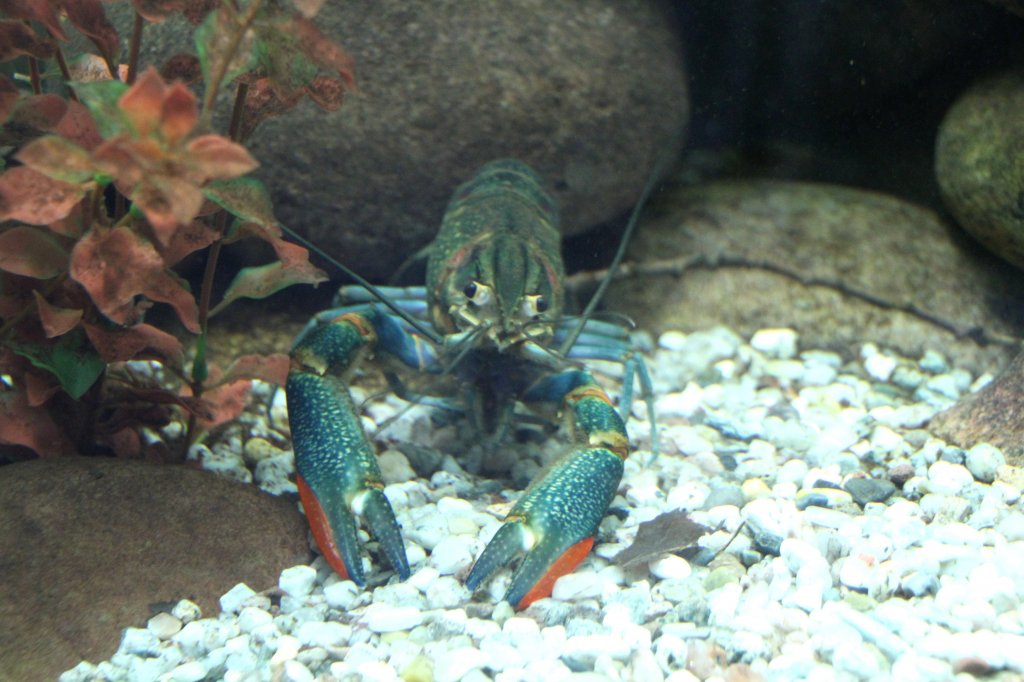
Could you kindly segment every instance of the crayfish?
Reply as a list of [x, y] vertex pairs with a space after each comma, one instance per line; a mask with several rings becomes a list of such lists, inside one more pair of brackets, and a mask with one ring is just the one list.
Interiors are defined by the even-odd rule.
[[359, 516], [401, 579], [411, 574], [400, 529], [385, 494], [374, 448], [365, 434], [346, 382], [359, 361], [369, 353], [394, 365], [429, 374], [455, 376], [465, 410], [483, 430], [489, 447], [497, 447], [508, 431], [518, 404], [565, 416], [572, 443], [567, 453], [539, 475], [522, 495], [473, 566], [465, 583], [474, 590], [497, 570], [525, 552], [504, 598], [519, 609], [551, 593], [555, 579], [574, 570], [591, 549], [599, 526], [617, 490], [630, 447], [623, 418], [582, 360], [608, 360], [623, 364], [623, 413], [628, 415], [634, 375], [649, 398], [650, 379], [640, 357], [633, 353], [626, 324], [565, 316], [564, 275], [556, 206], [531, 168], [513, 159], [489, 163], [456, 191], [447, 207], [438, 236], [428, 250], [426, 287], [388, 288], [387, 294], [401, 293], [396, 300], [372, 287], [343, 287], [342, 296], [349, 304], [319, 314], [294, 342], [286, 393], [296, 461], [298, 490], [315, 540], [328, 563], [341, 576], [365, 585], [357, 529]]

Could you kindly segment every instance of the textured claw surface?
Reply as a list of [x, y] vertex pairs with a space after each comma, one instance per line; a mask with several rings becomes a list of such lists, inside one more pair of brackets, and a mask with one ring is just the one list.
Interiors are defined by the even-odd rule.
[[484, 582], [498, 569], [508, 564], [514, 557], [518, 553], [524, 549], [524, 539], [525, 529], [521, 521], [505, 522], [497, 532], [473, 566], [466, 580], [466, 585], [470, 590], [474, 590]]
[[372, 535], [378, 540], [381, 548], [392, 566], [402, 580], [408, 579], [410, 572], [407, 557], [400, 529], [390, 504], [381, 489], [369, 489], [362, 497], [359, 503], [360, 510]]

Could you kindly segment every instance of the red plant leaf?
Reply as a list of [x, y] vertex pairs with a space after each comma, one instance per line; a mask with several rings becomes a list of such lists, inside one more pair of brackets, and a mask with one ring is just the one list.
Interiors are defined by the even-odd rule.
[[302, 99], [303, 93], [298, 91], [283, 99], [268, 77], [260, 77], [252, 81], [245, 102], [240, 129], [240, 139], [246, 140], [260, 123], [270, 118], [281, 115], [291, 109]]
[[170, 87], [163, 101], [160, 120], [160, 128], [165, 142], [170, 145], [174, 145], [187, 136], [195, 126], [198, 120], [198, 109], [195, 95], [182, 83], [176, 83]]
[[16, 391], [0, 391], [0, 443], [25, 446], [33, 450], [41, 457], [63, 456], [76, 454], [74, 447], [57, 426], [45, 408], [29, 406], [24, 393]]
[[7, 76], [0, 74], [0, 123], [5, 122], [12, 112], [19, 97], [19, 92], [16, 86]]
[[140, 324], [125, 328], [109, 328], [103, 325], [83, 322], [88, 337], [102, 359], [108, 363], [112, 362], [142, 359], [158, 359], [179, 371], [183, 364], [183, 348], [177, 338], [148, 324]]
[[204, 196], [201, 190], [192, 182], [172, 176], [151, 176], [128, 193], [129, 198], [139, 206], [152, 226], [161, 244], [169, 244], [179, 226], [190, 223], [195, 219], [202, 207]]
[[184, 326], [191, 332], [197, 334], [201, 331], [198, 318], [198, 307], [195, 299], [182, 280], [166, 269], [158, 275], [153, 276], [148, 286], [143, 292], [147, 297], [155, 301], [169, 304], [175, 311]]
[[307, 93], [314, 104], [327, 111], [335, 111], [340, 108], [346, 87], [341, 79], [324, 76], [317, 76], [306, 88]]
[[93, 152], [92, 157], [94, 162], [99, 170], [108, 174], [117, 181], [118, 187], [125, 195], [129, 195], [145, 176], [143, 163], [146, 159], [147, 148], [152, 147], [155, 153], [159, 153], [159, 148], [149, 140], [130, 140], [124, 135], [119, 135], [101, 143]]
[[110, 319], [121, 324], [131, 324], [137, 321], [138, 310], [134, 298], [147, 290], [155, 278], [162, 277], [164, 273], [163, 261], [153, 245], [131, 230], [123, 226], [110, 230], [91, 230], [74, 247], [71, 257], [70, 276], [85, 288], [100, 311]]
[[244, 268], [237, 274], [225, 293], [222, 301], [209, 312], [210, 316], [217, 314], [233, 301], [242, 298], [262, 299], [294, 284], [317, 284], [328, 279], [324, 273], [309, 263], [307, 258], [304, 265], [297, 262], [287, 265], [282, 261], [278, 261], [264, 265]]
[[189, 254], [208, 246], [218, 239], [219, 233], [214, 229], [200, 221], [194, 221], [178, 228], [174, 232], [169, 245], [163, 251], [164, 263], [168, 268], [176, 264]]
[[298, 271], [314, 271], [321, 274], [309, 261], [309, 253], [307, 249], [303, 247], [281, 239], [271, 239], [270, 242], [286, 269]]
[[93, 150], [102, 142], [102, 138], [88, 109], [78, 101], [68, 101], [67, 110], [54, 128], [55, 133], [77, 144], [84, 149]]
[[132, 3], [139, 14], [149, 21], [158, 23], [164, 21], [173, 13], [180, 12], [194, 25], [199, 23], [219, 2], [219, 0], [133, 0]]
[[219, 425], [236, 419], [243, 411], [246, 403], [246, 399], [251, 389], [251, 381], [242, 379], [229, 383], [223, 384], [203, 393], [201, 400], [204, 407], [208, 408], [209, 414], [205, 416], [200, 415], [197, 422], [200, 429], [209, 430]]
[[325, 35], [308, 19], [298, 16], [293, 19], [292, 31], [304, 53], [315, 63], [321, 67], [337, 70], [347, 88], [352, 90], [356, 89], [353, 60], [344, 49]]
[[53, 132], [68, 109], [68, 101], [54, 95], [22, 95], [15, 101], [4, 125], [0, 126], [0, 147], [19, 148], [46, 133]]
[[11, 122], [16, 123], [20, 126], [42, 132], [52, 132], [67, 112], [68, 101], [54, 95], [34, 95], [22, 99], [17, 103], [11, 117]]
[[42, 229], [24, 226], [17, 226], [0, 233], [0, 270], [38, 279], [49, 279], [63, 272], [68, 266], [68, 253], [59, 243], [52, 233]]
[[86, 228], [83, 213], [83, 206], [81, 202], [76, 204], [68, 215], [49, 224], [49, 229], [56, 234], [75, 239], [79, 238], [84, 232]]
[[52, 179], [70, 183], [81, 183], [92, 179], [96, 172], [95, 166], [88, 152], [67, 139], [53, 135], [46, 135], [31, 142], [18, 151], [15, 157], [25, 165]]
[[35, 289], [33, 293], [35, 297], [40, 321], [47, 338], [53, 338], [64, 334], [77, 326], [83, 315], [83, 310], [58, 307], [51, 304]]
[[63, 0], [62, 3], [68, 19], [80, 32], [90, 38], [108, 62], [116, 63], [120, 47], [120, 41], [116, 30], [107, 18], [102, 3], [98, 0]]
[[29, 406], [36, 407], [43, 405], [56, 393], [62, 388], [58, 379], [52, 373], [34, 369], [24, 373], [22, 377], [25, 387], [26, 399]]
[[202, 77], [201, 67], [198, 59], [195, 55], [186, 53], [179, 53], [169, 58], [160, 69], [160, 73], [163, 78], [168, 81], [178, 80], [186, 84], [192, 84], [198, 82]]
[[290, 357], [282, 352], [268, 355], [251, 354], [242, 356], [233, 361], [222, 377], [210, 385], [215, 386], [233, 382], [242, 379], [256, 379], [275, 384], [284, 385], [287, 379], [290, 363]]
[[226, 241], [230, 243], [240, 240], [247, 237], [256, 237], [268, 242], [276, 249], [276, 242], [282, 240], [282, 232], [277, 222], [273, 223], [245, 221], [241, 221], [234, 224], [226, 237]]
[[85, 189], [80, 185], [67, 183], [51, 179], [36, 171], [24, 166], [18, 166], [8, 170], [0, 176], [0, 220], [14, 220], [35, 225], [46, 225], [66, 217], [85, 194]]
[[113, 433], [105, 435], [103, 440], [109, 444], [114, 451], [117, 457], [134, 459], [141, 457], [143, 450], [141, 439], [135, 427], [127, 426]]
[[55, 37], [63, 41], [68, 39], [60, 24], [59, 13], [60, 6], [65, 3], [54, 2], [50, 0], [0, 0], [0, 13], [10, 19], [37, 21], [45, 27]]
[[121, 96], [118, 103], [120, 109], [139, 136], [145, 137], [154, 131], [159, 123], [164, 98], [167, 91], [167, 86], [155, 68], [150, 65], [138, 78], [133, 86]]
[[189, 141], [187, 148], [190, 162], [205, 179], [224, 179], [237, 177], [256, 169], [259, 164], [244, 147], [222, 136], [209, 134], [199, 136]]
[[0, 20], [0, 62], [8, 61], [24, 54], [40, 59], [49, 59], [55, 52], [55, 46], [51, 39], [38, 37], [31, 27], [19, 21], [8, 21]]

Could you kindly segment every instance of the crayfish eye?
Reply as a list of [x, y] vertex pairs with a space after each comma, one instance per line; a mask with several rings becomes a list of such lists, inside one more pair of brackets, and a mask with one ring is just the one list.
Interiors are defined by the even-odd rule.
[[522, 304], [522, 314], [527, 318], [536, 318], [542, 313], [549, 309], [549, 305], [547, 299], [542, 295], [537, 294], [526, 296]]
[[463, 292], [467, 298], [472, 299], [476, 296], [478, 289], [476, 282], [470, 282], [464, 287]]

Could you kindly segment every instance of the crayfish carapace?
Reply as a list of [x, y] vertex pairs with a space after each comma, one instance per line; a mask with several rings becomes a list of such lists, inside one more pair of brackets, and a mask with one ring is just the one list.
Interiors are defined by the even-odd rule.
[[385, 356], [414, 371], [455, 375], [466, 410], [497, 445], [508, 430], [516, 404], [564, 413], [572, 444], [565, 456], [543, 471], [518, 501], [474, 565], [466, 581], [471, 590], [523, 552], [505, 598], [519, 609], [550, 594], [556, 578], [572, 571], [585, 558], [618, 487], [630, 448], [623, 418], [581, 360], [598, 359], [622, 363], [624, 370], [623, 410], [627, 415], [634, 375], [649, 395], [651, 383], [641, 359], [633, 353], [626, 325], [564, 316], [564, 278], [557, 210], [536, 174], [521, 161], [501, 160], [486, 165], [451, 197], [438, 236], [428, 250], [426, 286], [388, 290], [401, 295], [395, 302], [378, 301], [379, 290], [348, 286], [348, 305], [321, 313], [295, 341], [286, 391], [301, 499], [316, 541], [329, 564], [342, 576], [364, 585], [356, 517], [361, 518], [402, 580], [410, 573], [399, 525], [385, 495], [374, 448], [365, 434], [346, 379], [363, 355]]

